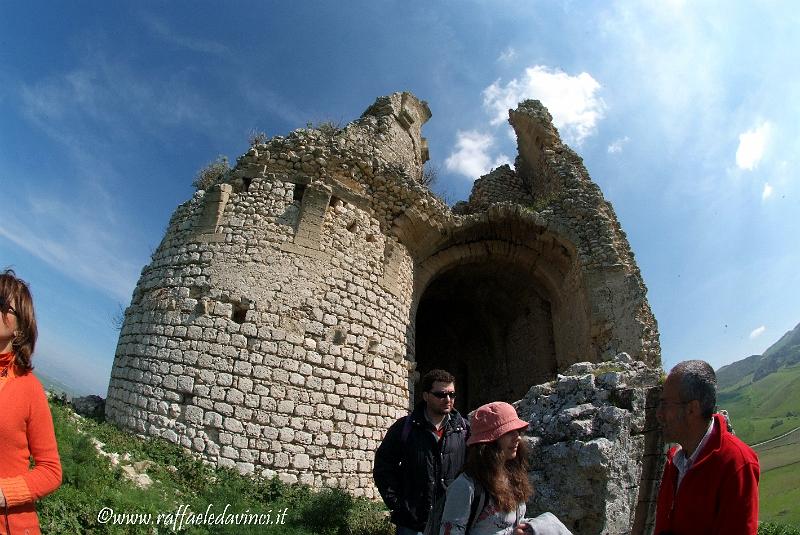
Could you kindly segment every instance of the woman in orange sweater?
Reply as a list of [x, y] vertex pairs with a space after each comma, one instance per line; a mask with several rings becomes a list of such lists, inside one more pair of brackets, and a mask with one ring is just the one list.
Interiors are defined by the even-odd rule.
[[[16, 277], [12, 270], [0, 271], [0, 411], [0, 523], [0, 533], [14, 535], [35, 535], [40, 533], [35, 501], [57, 489], [61, 482], [61, 468], [50, 410], [42, 385], [32, 373], [31, 359], [37, 336], [37, 330], [32, 299], [27, 284]], [[30, 457], [36, 464], [31, 468]]]

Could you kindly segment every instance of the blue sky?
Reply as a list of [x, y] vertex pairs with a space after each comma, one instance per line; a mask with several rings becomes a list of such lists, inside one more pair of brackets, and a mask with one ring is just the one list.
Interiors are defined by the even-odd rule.
[[519, 99], [540, 98], [551, 111], [564, 139], [583, 156], [590, 174], [611, 201], [636, 254], [659, 326], [665, 368], [685, 358], [704, 358], [717, 367], [765, 349], [800, 321], [800, 182], [797, 175], [800, 153], [800, 13], [792, 2], [476, 1], [228, 2], [6, 2], [0, 4], [0, 186], [4, 208], [0, 228], [0, 267], [11, 266], [33, 286], [40, 326], [40, 341], [34, 361], [42, 372], [86, 392], [105, 393], [117, 338], [113, 317], [128, 303], [140, 271], [161, 239], [172, 211], [191, 196], [194, 173], [221, 153], [233, 159], [246, 150], [248, 134], [254, 130], [280, 136], [309, 122], [354, 120], [380, 95], [407, 89], [428, 102], [434, 115], [424, 129], [440, 179], [436, 189], [451, 202], [467, 197], [473, 180], [492, 166], [513, 159], [517, 151], [504, 117]]

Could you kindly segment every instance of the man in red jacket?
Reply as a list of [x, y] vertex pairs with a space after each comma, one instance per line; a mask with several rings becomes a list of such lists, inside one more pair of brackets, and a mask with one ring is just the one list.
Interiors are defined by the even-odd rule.
[[678, 443], [669, 452], [658, 495], [655, 535], [693, 535], [697, 534], [756, 535], [758, 527], [758, 494], [759, 464], [755, 452], [729, 431], [725, 417], [713, 413], [716, 402], [716, 378], [713, 368], [705, 361], [692, 360], [679, 363], [673, 368], [664, 383], [657, 414], [665, 442]]

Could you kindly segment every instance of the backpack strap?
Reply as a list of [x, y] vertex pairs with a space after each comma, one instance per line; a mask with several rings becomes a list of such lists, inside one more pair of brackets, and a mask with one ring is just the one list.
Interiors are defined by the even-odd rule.
[[473, 484], [474, 494], [473, 499], [470, 505], [470, 513], [466, 528], [465, 535], [469, 534], [474, 526], [479, 514], [483, 509], [486, 503], [486, 493], [481, 484], [475, 481], [470, 478]]

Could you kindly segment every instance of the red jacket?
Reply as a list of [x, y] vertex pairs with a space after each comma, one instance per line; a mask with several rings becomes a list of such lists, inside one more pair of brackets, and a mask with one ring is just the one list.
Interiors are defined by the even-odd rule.
[[[13, 535], [38, 535], [40, 531], [34, 502], [56, 489], [61, 481], [62, 472], [53, 427], [52, 418], [44, 390], [36, 377], [30, 372], [16, 377], [12, 369], [9, 377], [0, 382], [0, 471], [0, 488], [5, 496], [7, 508], [0, 507], [0, 534], [7, 534], [7, 525]], [[30, 467], [30, 457], [35, 460], [35, 467]]]
[[678, 471], [672, 461], [678, 447], [670, 449], [658, 495], [655, 534], [688, 535], [756, 535], [758, 527], [758, 495], [759, 465], [756, 453], [737, 437], [728, 432], [724, 417], [716, 413], [714, 427], [711, 435], [696, 461], [686, 473], [676, 493]]

